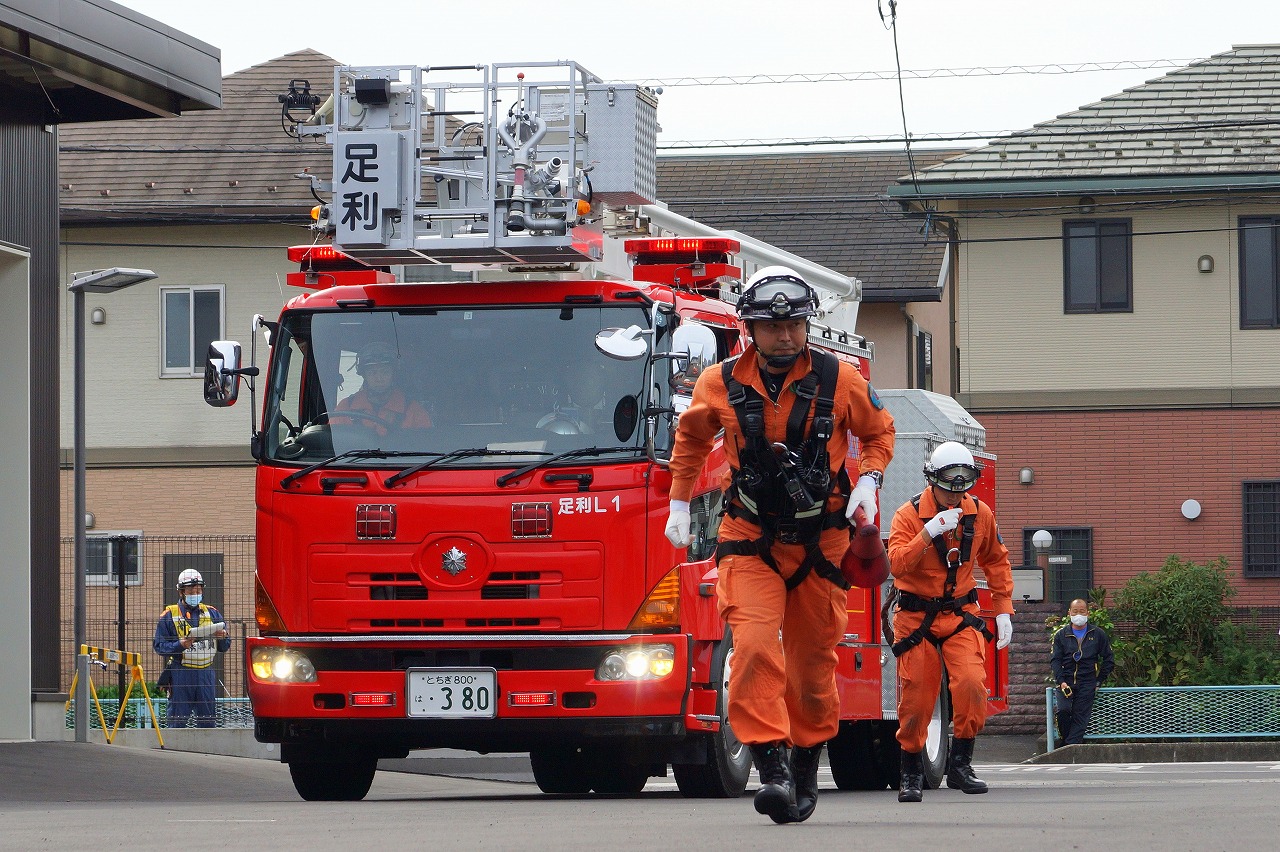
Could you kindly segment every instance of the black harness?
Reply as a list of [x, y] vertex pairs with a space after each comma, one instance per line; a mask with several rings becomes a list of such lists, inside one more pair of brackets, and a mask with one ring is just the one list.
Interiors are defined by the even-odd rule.
[[[738, 464], [726, 493], [725, 512], [759, 526], [763, 534], [757, 539], [719, 541], [716, 550], [717, 562], [726, 555], [757, 556], [775, 571], [781, 573], [770, 551], [775, 540], [806, 545], [806, 556], [796, 571], [785, 583], [788, 590], [795, 588], [812, 572], [847, 590], [850, 586], [839, 569], [824, 556], [818, 544], [823, 530], [849, 526], [842, 510], [827, 512], [828, 499], [840, 489], [846, 494], [852, 490], [843, 463], [832, 472], [827, 444], [834, 432], [834, 398], [840, 363], [835, 357], [811, 348], [811, 371], [792, 386], [797, 398], [788, 419], [785, 446], [769, 443], [764, 436], [764, 399], [758, 391], [737, 381], [732, 374], [737, 358], [722, 362], [722, 377], [745, 443], [738, 448]], [[810, 407], [814, 413], [807, 439], [803, 434]]]
[[[995, 638], [981, 618], [963, 609], [966, 605], [978, 602], [977, 588], [958, 598], [954, 596], [959, 567], [971, 558], [976, 513], [964, 516], [961, 522], [961, 537], [959, 547], [947, 548], [943, 541], [944, 536], [936, 536], [932, 541], [940, 559], [948, 567], [943, 596], [935, 598], [925, 598], [908, 591], [895, 589], [898, 608], [911, 612], [922, 612], [926, 614], [918, 628], [906, 637], [892, 645], [892, 652], [896, 658], [927, 639], [940, 649], [942, 643], [968, 628], [978, 630], [989, 642]], [[930, 631], [933, 622], [938, 614], [944, 612], [955, 613], [962, 621], [951, 633], [941, 637], [934, 637]], [[911, 499], [912, 506], [918, 510], [922, 494]], [[894, 602], [891, 597], [886, 603], [886, 614]], [[973, 497], [976, 506], [978, 499]]]

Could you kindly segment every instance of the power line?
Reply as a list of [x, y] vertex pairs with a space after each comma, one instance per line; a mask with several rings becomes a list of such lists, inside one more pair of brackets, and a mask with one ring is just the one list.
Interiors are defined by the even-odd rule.
[[[1111, 62], [1059, 63], [1023, 65], [901, 70], [901, 77], [911, 79], [955, 78], [1016, 75], [1060, 75], [1093, 72], [1141, 70], [1183, 67], [1203, 60], [1155, 59], [1151, 60], [1128, 60]], [[650, 78], [618, 81], [653, 87], [721, 86], [734, 85], [780, 85], [802, 83], [885, 81], [897, 79], [899, 71], [834, 71], [830, 72], [797, 72], [782, 74], [761, 74], [694, 76], [666, 78]]]

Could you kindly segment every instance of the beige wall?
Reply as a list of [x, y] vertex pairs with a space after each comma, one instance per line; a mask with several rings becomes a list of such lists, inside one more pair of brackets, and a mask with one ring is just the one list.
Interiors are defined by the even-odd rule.
[[[1280, 402], [1280, 359], [1274, 357], [1280, 330], [1239, 330], [1236, 224], [1239, 216], [1275, 212], [1275, 207], [1229, 205], [1215, 201], [1211, 206], [1185, 208], [1153, 206], [1130, 210], [1098, 210], [1092, 216], [1133, 218], [1133, 313], [1066, 315], [1063, 309], [1063, 268], [1061, 234], [1063, 214], [1047, 215], [1029, 215], [963, 219], [961, 234], [966, 241], [1022, 237], [1024, 241], [974, 242], [963, 245], [960, 256], [961, 296], [958, 317], [959, 344], [964, 352], [960, 401], [974, 407], [1143, 406]], [[1205, 254], [1215, 257], [1214, 273], [1198, 272], [1197, 258]]]
[[[283, 283], [292, 267], [284, 251], [291, 242], [306, 242], [306, 232], [296, 228], [257, 225], [125, 228], [63, 228], [61, 262], [63, 280], [70, 280], [72, 272], [117, 266], [152, 269], [158, 278], [109, 295], [87, 294], [86, 316], [99, 306], [107, 312], [105, 325], [86, 324], [86, 446], [91, 450], [102, 447], [246, 447], [249, 437], [248, 395], [232, 409], [220, 412], [204, 405], [200, 378], [161, 378], [160, 287], [171, 285], [225, 284], [224, 335], [243, 344], [247, 360], [250, 323], [255, 312], [274, 320], [285, 300], [302, 292]], [[73, 439], [72, 306], [64, 290], [61, 332], [61, 444], [69, 449]]]

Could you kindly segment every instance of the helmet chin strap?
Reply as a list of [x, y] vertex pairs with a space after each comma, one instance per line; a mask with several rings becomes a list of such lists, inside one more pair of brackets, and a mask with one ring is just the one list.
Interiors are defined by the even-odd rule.
[[764, 356], [768, 366], [778, 368], [790, 368], [798, 359], [801, 353], [797, 352], [790, 355], [782, 356]]

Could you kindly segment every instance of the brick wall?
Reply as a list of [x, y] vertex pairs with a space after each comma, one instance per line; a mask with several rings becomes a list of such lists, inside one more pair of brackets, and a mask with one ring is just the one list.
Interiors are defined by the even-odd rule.
[[984, 730], [990, 734], [1041, 734], [1045, 731], [1044, 694], [1050, 674], [1050, 640], [1044, 626], [1047, 617], [1064, 613], [1066, 608], [1055, 603], [1038, 603], [1022, 602], [1015, 604], [1017, 610], [1013, 617], [1014, 634], [1009, 649], [1009, 707], [1007, 711], [989, 719]]
[[[1022, 529], [1051, 525], [1092, 528], [1094, 572], [1092, 585], [1116, 590], [1137, 573], [1157, 570], [1171, 553], [1200, 562], [1225, 555], [1236, 594], [1231, 605], [1263, 607], [1280, 605], [1280, 578], [1242, 578], [1242, 481], [1280, 479], [1280, 458], [1273, 436], [1280, 432], [1280, 409], [1231, 409], [1207, 410], [1072, 411], [1023, 413], [974, 413], [987, 429], [987, 449], [997, 454], [997, 514], [1015, 566], [1027, 560], [1022, 552]], [[1186, 499], [1199, 500], [1203, 511], [1196, 521], [1183, 518], [1179, 509]], [[1019, 485], [1019, 470], [1025, 466], [1035, 470], [1033, 485]]]

